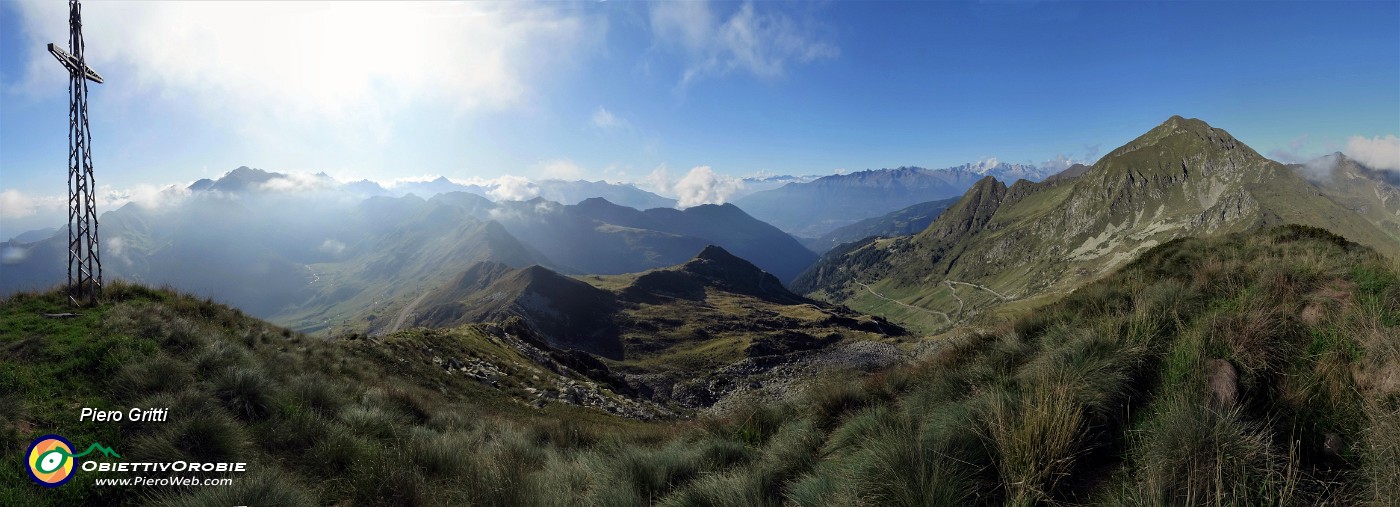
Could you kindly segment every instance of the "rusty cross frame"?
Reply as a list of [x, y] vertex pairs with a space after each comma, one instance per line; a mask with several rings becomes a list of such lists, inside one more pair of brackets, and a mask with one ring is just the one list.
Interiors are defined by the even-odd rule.
[[69, 242], [68, 247], [68, 293], [70, 302], [76, 305], [96, 304], [102, 289], [102, 267], [99, 252], [98, 221], [96, 209], [95, 186], [87, 105], [88, 81], [103, 83], [102, 76], [85, 64], [80, 5], [76, 0], [70, 0], [70, 36], [68, 53], [51, 42], [47, 49], [69, 72], [70, 117], [68, 163]]

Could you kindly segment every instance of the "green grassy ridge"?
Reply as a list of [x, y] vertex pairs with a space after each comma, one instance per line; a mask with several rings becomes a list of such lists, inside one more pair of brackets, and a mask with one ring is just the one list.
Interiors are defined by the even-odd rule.
[[[436, 444], [462, 438], [468, 430], [490, 436], [498, 426], [528, 441], [565, 447], [619, 433], [643, 441], [671, 430], [556, 403], [535, 410], [519, 400], [527, 387], [545, 387], [549, 374], [480, 325], [446, 330], [412, 330], [377, 339], [326, 340], [295, 333], [246, 316], [235, 309], [168, 291], [118, 283], [108, 286], [104, 306], [73, 310], [60, 292], [22, 293], [0, 302], [0, 400], [6, 408], [0, 416], [0, 505], [126, 504], [293, 505], [348, 501], [358, 504], [396, 504], [415, 487], [438, 487], [438, 482], [388, 473], [402, 464], [434, 459], [450, 463], [459, 456], [442, 456]], [[24, 470], [23, 454], [32, 439], [47, 432], [62, 435], [82, 447], [97, 441], [115, 449], [128, 461], [248, 461], [248, 474], [236, 475], [233, 487], [199, 489], [94, 487], [93, 478], [131, 476], [83, 472], [65, 485], [51, 491], [31, 483]], [[422, 351], [431, 348], [433, 357], [489, 360], [507, 372], [497, 390], [460, 375], [449, 375]], [[80, 408], [125, 411], [133, 407], [170, 407], [169, 423], [102, 423], [78, 421]], [[80, 318], [49, 319], [43, 313], [80, 312]], [[454, 499], [470, 499], [460, 483]], [[438, 462], [427, 469], [457, 466]]]
[[[266, 390], [196, 369], [193, 394], [146, 394], [206, 408], [201, 427], [225, 430], [236, 439], [206, 437], [206, 448], [251, 457], [261, 468], [229, 488], [191, 491], [192, 497], [116, 497], [110, 492], [60, 488], [65, 501], [146, 501], [190, 505], [341, 503], [411, 505], [916, 505], [1076, 504], [1133, 505], [1388, 504], [1400, 477], [1400, 277], [1380, 255], [1321, 230], [1292, 226], [1215, 238], [1176, 240], [1152, 249], [1113, 275], [997, 328], [950, 337], [923, 361], [864, 378], [832, 376], [791, 402], [758, 404], [721, 418], [647, 424], [587, 418], [589, 411], [535, 413], [481, 386], [451, 384], [406, 357], [422, 345], [484, 348], [488, 345], [441, 344], [443, 336], [424, 332], [397, 334], [384, 341], [310, 342], [213, 305], [158, 293], [116, 304], [89, 322], [41, 321], [30, 314], [62, 305], [54, 296], [25, 296], [4, 302], [4, 353], [11, 355], [26, 333], [53, 336], [102, 324], [133, 304], [170, 312], [155, 323], [174, 330], [184, 321], [215, 334], [192, 352], [240, 345], [247, 367], [264, 372]], [[1213, 409], [1204, 366], [1211, 359], [1227, 360], [1239, 370], [1239, 405]], [[37, 405], [25, 407], [28, 418], [83, 437], [70, 415]], [[0, 490], [0, 503], [58, 503], [27, 482]], [[122, 434], [112, 445], [122, 452], [165, 450], [163, 435]], [[180, 360], [179, 333], [159, 329], [148, 335], [159, 356]], [[74, 385], [94, 397], [116, 399], [93, 376]], [[14, 460], [15, 420], [5, 420], [7, 467]], [[304, 367], [290, 377], [276, 375], [280, 360]], [[3, 381], [55, 361], [7, 369]], [[287, 381], [316, 375], [336, 382]], [[252, 393], [269, 391], [265, 409]]]

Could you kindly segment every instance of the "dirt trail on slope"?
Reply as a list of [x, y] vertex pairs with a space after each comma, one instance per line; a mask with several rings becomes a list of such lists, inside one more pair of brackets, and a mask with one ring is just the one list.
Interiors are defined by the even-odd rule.
[[386, 330], [381, 334], [389, 334], [398, 331], [410, 314], [412, 314], [416, 308], [431, 292], [426, 290], [425, 292], [407, 305], [401, 310], [392, 325]]
[[961, 284], [981, 289], [990, 293], [1005, 301], [1009, 301], [1012, 299], [996, 291], [985, 286], [977, 284], [953, 280], [945, 280], [945, 283], [954, 284]]

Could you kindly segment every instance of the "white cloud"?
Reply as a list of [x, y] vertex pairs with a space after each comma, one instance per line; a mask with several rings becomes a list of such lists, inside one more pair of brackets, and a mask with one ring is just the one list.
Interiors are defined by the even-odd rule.
[[[1069, 154], [1059, 153], [1052, 159], [1041, 162], [1039, 166], [1041, 169], [1058, 172], [1066, 169], [1075, 164], [1092, 165], [1098, 160], [1098, 155], [1101, 144], [1084, 145], [1084, 153], [1079, 157]], [[994, 166], [997, 160], [994, 158], [990, 160]]]
[[[0, 190], [0, 239], [32, 229], [50, 228], [66, 223], [67, 197], [63, 195], [31, 195], [15, 189]], [[138, 185], [130, 188], [116, 189], [107, 185], [101, 185], [95, 193], [97, 200], [96, 208], [99, 214], [114, 210], [129, 203], [134, 203], [149, 209], [156, 209], [180, 202], [191, 194], [183, 185]]]
[[1307, 179], [1320, 182], [1324, 182], [1330, 180], [1338, 162], [1337, 158], [1332, 154], [1303, 161], [1300, 166], [1300, 174]]
[[29, 253], [27, 248], [15, 246], [7, 247], [0, 251], [0, 264], [18, 264], [24, 262], [27, 258]]
[[1316, 154], [1310, 155], [1305, 152], [1309, 144], [1309, 135], [1304, 134], [1287, 142], [1287, 146], [1273, 149], [1268, 152], [1268, 157], [1274, 160], [1287, 164], [1303, 163], [1317, 158]]
[[262, 190], [281, 192], [300, 192], [328, 190], [337, 186], [338, 182], [322, 175], [301, 173], [291, 173], [278, 178], [273, 178], [259, 185]]
[[1043, 162], [1040, 164], [1041, 168], [1052, 171], [1061, 171], [1077, 163], [1082, 163], [1068, 155], [1062, 154], [1057, 154], [1054, 158]]
[[[386, 189], [391, 189], [404, 184], [413, 183], [424, 183], [434, 181], [444, 176], [433, 174], [422, 174], [424, 175], [401, 177], [386, 181], [379, 181], [371, 179]], [[458, 184], [465, 184], [460, 181], [448, 177], [448, 181]]]
[[539, 187], [527, 178], [509, 175], [500, 177], [495, 180], [494, 187], [487, 191], [490, 197], [497, 200], [527, 200], [539, 195]]
[[192, 194], [185, 186], [172, 184], [163, 186], [143, 184], [124, 189], [116, 189], [110, 186], [99, 186], [97, 196], [99, 213], [119, 208], [129, 203], [133, 203], [148, 209], [157, 209], [179, 203]]
[[592, 115], [591, 122], [594, 126], [605, 130], [610, 129], [625, 128], [629, 127], [629, 123], [625, 120], [618, 117], [600, 105]]
[[108, 253], [119, 256], [123, 255], [125, 244], [124, 238], [120, 236], [107, 238], [105, 248]]
[[[117, 97], [154, 96], [191, 100], [207, 113], [222, 113], [239, 120], [246, 135], [276, 136], [290, 125], [334, 126], [337, 132], [370, 132], [371, 140], [384, 140], [398, 112], [427, 107], [461, 112], [512, 108], [529, 99], [531, 84], [577, 60], [576, 56], [602, 42], [607, 19], [587, 15], [583, 10], [550, 4], [410, 2], [92, 2], [83, 7], [88, 62], [108, 79], [104, 87]], [[15, 5], [30, 43], [28, 67], [19, 88], [30, 93], [60, 94], [67, 77], [43, 49], [43, 43], [67, 41], [67, 3], [47, 0], [26, 0]]]
[[1355, 136], [1349, 138], [1344, 151], [1346, 155], [1362, 164], [1374, 169], [1390, 171], [1400, 171], [1400, 137], [1393, 135], [1371, 137]]
[[669, 189], [678, 197], [678, 207], [683, 208], [705, 204], [724, 204], [729, 197], [744, 189], [744, 184], [741, 179], [716, 173], [708, 166], [699, 166], [692, 169]]
[[133, 261], [129, 252], [125, 250], [125, 238], [121, 236], [113, 236], [109, 237], [105, 237], [103, 241], [105, 245], [103, 251], [101, 252], [106, 259], [115, 259], [120, 261], [128, 267], [133, 265]]
[[44, 212], [53, 212], [63, 209], [66, 205], [66, 199], [59, 196], [32, 196], [13, 189], [8, 189], [0, 192], [0, 218], [11, 219], [27, 217]]
[[[100, 185], [95, 193], [98, 213], [104, 213], [131, 203], [150, 209], [156, 209], [179, 203], [192, 194], [185, 186], [180, 184], [156, 185], [143, 184], [127, 188], [118, 189], [108, 185]], [[65, 196], [39, 196], [29, 195], [13, 189], [0, 191], [0, 217], [8, 219], [28, 217], [37, 214], [50, 213], [65, 210], [67, 205]]]
[[706, 2], [657, 2], [651, 7], [650, 24], [654, 36], [663, 47], [678, 48], [687, 55], [688, 63], [681, 79], [682, 86], [709, 75], [723, 75], [740, 69], [763, 79], [781, 78], [790, 62], [805, 63], [839, 56], [839, 48], [812, 35], [812, 27], [801, 24], [780, 12], [759, 12], [752, 2], [746, 2], [730, 17], [720, 22]]
[[663, 195], [671, 195], [671, 189], [672, 179], [667, 165], [663, 163], [659, 165], [640, 181], [635, 183], [641, 188]]
[[573, 181], [581, 179], [584, 174], [584, 170], [572, 161], [565, 159], [556, 159], [543, 164], [541, 171], [545, 178], [550, 179], [557, 179]]
[[342, 242], [332, 239], [326, 239], [319, 248], [321, 252], [333, 255], [340, 255], [346, 249], [346, 245]]

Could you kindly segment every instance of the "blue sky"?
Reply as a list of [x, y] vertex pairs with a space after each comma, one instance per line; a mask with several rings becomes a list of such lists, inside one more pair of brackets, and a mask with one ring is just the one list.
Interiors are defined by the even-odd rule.
[[[945, 167], [983, 159], [1038, 163], [1061, 157], [1090, 161], [1176, 114], [1204, 119], [1274, 158], [1290, 161], [1355, 146], [1378, 148], [1386, 162], [1400, 130], [1400, 2], [1066, 2], [996, 3], [835, 1], [812, 3], [484, 3], [90, 2], [84, 6], [89, 62], [108, 82], [91, 87], [90, 107], [99, 182], [113, 204], [244, 165], [285, 172], [325, 172], [342, 179], [369, 178], [384, 182], [439, 174], [462, 180], [515, 176], [602, 179], [656, 184], [708, 165], [719, 178], [765, 174], [818, 174], [905, 165]], [[43, 49], [43, 42], [66, 42], [66, 9], [62, 2], [0, 0], [0, 216], [11, 228], [62, 208], [66, 158], [66, 73]]]

